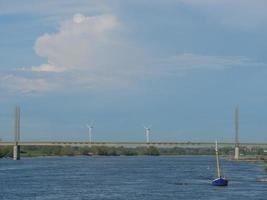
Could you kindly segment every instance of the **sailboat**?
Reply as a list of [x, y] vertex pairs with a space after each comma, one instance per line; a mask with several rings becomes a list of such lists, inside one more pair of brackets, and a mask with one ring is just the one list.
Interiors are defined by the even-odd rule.
[[212, 181], [212, 185], [215, 186], [227, 186], [228, 184], [228, 180], [221, 176], [220, 167], [220, 162], [219, 158], [218, 147], [217, 141], [216, 139], [215, 148], [216, 156], [217, 170], [217, 174], [218, 178], [217, 178]]

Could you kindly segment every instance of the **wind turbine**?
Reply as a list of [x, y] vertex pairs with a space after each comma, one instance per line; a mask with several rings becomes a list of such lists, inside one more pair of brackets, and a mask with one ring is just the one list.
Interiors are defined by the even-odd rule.
[[89, 142], [92, 143], [92, 130], [94, 127], [93, 128], [93, 123], [90, 123], [90, 125], [88, 124], [86, 125], [88, 129], [89, 138]]
[[148, 127], [144, 126], [146, 138], [146, 142], [149, 143], [150, 143], [150, 134], [151, 126], [146, 126]]

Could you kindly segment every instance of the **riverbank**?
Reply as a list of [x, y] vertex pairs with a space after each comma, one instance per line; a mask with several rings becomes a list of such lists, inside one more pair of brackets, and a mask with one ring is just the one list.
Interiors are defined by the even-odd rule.
[[[164, 155], [214, 155], [214, 150], [211, 148], [177, 148], [179, 147], [171, 148], [158, 148], [154, 146], [142, 147], [131, 148], [119, 147], [95, 146], [89, 147], [83, 147], [61, 146], [21, 146], [21, 156], [24, 157], [48, 156], [64, 156], [87, 155], [110, 156], [128, 156], [149, 155], [153, 156]], [[13, 151], [12, 147], [2, 147], [0, 150], [0, 157], [12, 157], [12, 151]], [[222, 152], [228, 154], [232, 151], [230, 149], [226, 149]]]
[[[169, 148], [158, 148], [154, 146], [142, 147], [131, 148], [119, 147], [97, 146], [88, 147], [88, 146], [83, 147], [63, 146], [21, 146], [21, 156], [24, 157], [49, 156], [67, 156], [86, 155], [90, 156], [94, 155], [103, 156], [128, 156], [149, 155], [153, 156], [164, 155], [214, 155], [214, 148], [183, 148], [179, 147]], [[266, 160], [263, 149], [252, 149], [242, 148], [240, 153], [247, 156], [241, 156], [241, 160], [245, 161], [256, 162], [263, 162]], [[12, 157], [13, 148], [10, 146], [6, 146], [4, 147], [0, 147], [0, 157]], [[231, 160], [230, 156], [234, 154], [234, 149], [230, 147], [220, 148], [220, 154], [226, 158]]]
[[[262, 156], [256, 155], [251, 155], [247, 156], [240, 156], [238, 161], [252, 162], [255, 163], [265, 163], [265, 162], [267, 158], [267, 156], [265, 159], [265, 156], [261, 155]], [[223, 157], [228, 160], [232, 160], [235, 161], [235, 160], [234, 156], [230, 156], [232, 157]]]

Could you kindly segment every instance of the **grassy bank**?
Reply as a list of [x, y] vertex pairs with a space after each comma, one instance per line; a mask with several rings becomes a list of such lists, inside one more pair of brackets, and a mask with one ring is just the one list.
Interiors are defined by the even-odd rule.
[[3, 146], [5, 147], [0, 147], [0, 158], [7, 157], [12, 157], [13, 152], [12, 154], [13, 148], [10, 146]]
[[[47, 156], [64, 156], [87, 155], [112, 156], [126, 156], [147, 155], [151, 155], [155, 156], [160, 155], [214, 155], [214, 148], [181, 148], [177, 147], [173, 148], [158, 148], [153, 146], [132, 148], [118, 147], [95, 146], [89, 147], [82, 147], [60, 146], [21, 146], [21, 156], [24, 157]], [[254, 157], [259, 160], [266, 161], [267, 163], [267, 159], [265, 160], [263, 149], [257, 148], [253, 148], [249, 149], [245, 148], [240, 149], [241, 154]], [[0, 147], [0, 157], [12, 157], [12, 147]], [[220, 149], [220, 154], [225, 156], [229, 156], [234, 154], [234, 149], [229, 147]]]

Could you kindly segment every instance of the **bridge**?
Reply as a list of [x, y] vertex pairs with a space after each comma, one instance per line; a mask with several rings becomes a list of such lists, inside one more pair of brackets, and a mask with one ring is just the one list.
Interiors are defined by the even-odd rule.
[[[141, 147], [154, 146], [158, 148], [172, 148], [176, 147], [185, 148], [213, 148], [214, 146], [214, 142], [168, 142], [164, 141], [146, 142], [139, 142], [131, 141], [133, 142], [119, 141], [103, 141], [99, 142], [79, 141], [16, 141], [0, 141], [0, 146], [16, 146], [14, 145], [21, 146], [69, 146], [78, 147], [89, 146], [87, 147], [96, 146], [118, 147], [134, 148], [139, 147]], [[248, 148], [258, 147], [263, 148], [267, 148], [267, 143], [242, 143], [242, 146]], [[220, 147], [229, 147], [234, 148], [236, 143], [224, 142], [220, 143]]]
[[[172, 148], [176, 147], [183, 148], [212, 148], [214, 147], [214, 143], [210, 142], [174, 142], [162, 141], [148, 142], [150, 143], [144, 142], [138, 142], [132, 141], [134, 142], [126, 141], [101, 141], [97, 142], [79, 141], [17, 141], [19, 142], [11, 141], [0, 141], [0, 146], [12, 146], [16, 145], [21, 146], [69, 146], [78, 147], [89, 146], [87, 147], [96, 146], [121, 147], [130, 148], [153, 146], [154, 146], [158, 148]], [[255, 148], [253, 147], [266, 148], [267, 150], [267, 143], [242, 143], [242, 146], [248, 148]], [[219, 144], [221, 148], [226, 147], [230, 147], [234, 148], [235, 147], [235, 143], [224, 142]]]
[[[91, 140], [87, 141], [20, 141], [20, 107], [16, 105], [15, 112], [15, 137], [14, 141], [0, 141], [0, 146], [13, 146], [13, 160], [20, 160], [20, 147], [23, 146], [76, 146], [80, 147], [85, 146], [100, 146], [119, 147], [134, 148], [139, 147], [143, 147], [154, 146], [158, 148], [172, 148], [176, 147], [185, 148], [213, 148], [215, 143], [207, 142], [188, 142], [170, 141], [172, 142], [164, 141], [166, 142], [161, 141], [157, 141], [151, 142], [148, 140], [144, 142], [109, 141], [97, 141], [92, 142]], [[242, 143], [243, 147], [251, 148], [256, 147], [263, 148], [267, 149], [267, 143]], [[220, 143], [220, 147], [225, 147], [238, 148], [239, 142], [233, 143]], [[237, 138], [236, 136], [236, 140], [238, 140]], [[239, 155], [239, 148], [238, 153]], [[237, 130], [238, 133], [238, 129]]]
[[[207, 148], [214, 147], [214, 143], [202, 142], [203, 143], [197, 142], [163, 142], [159, 141], [151, 142], [138, 142], [114, 141], [96, 142], [74, 141], [20, 141], [16, 142], [12, 141], [0, 141], [0, 146], [11, 146], [15, 145], [22, 146], [75, 146], [79, 147], [86, 146], [92, 147], [90, 146], [102, 146], [117, 147], [121, 147], [132, 148], [141, 147], [154, 146], [160, 148], [172, 148], [176, 147], [187, 148]], [[233, 143], [220, 143], [221, 148], [222, 147], [233, 147], [236, 145]], [[258, 145], [267, 147], [267, 144], [246, 144], [252, 146]]]

